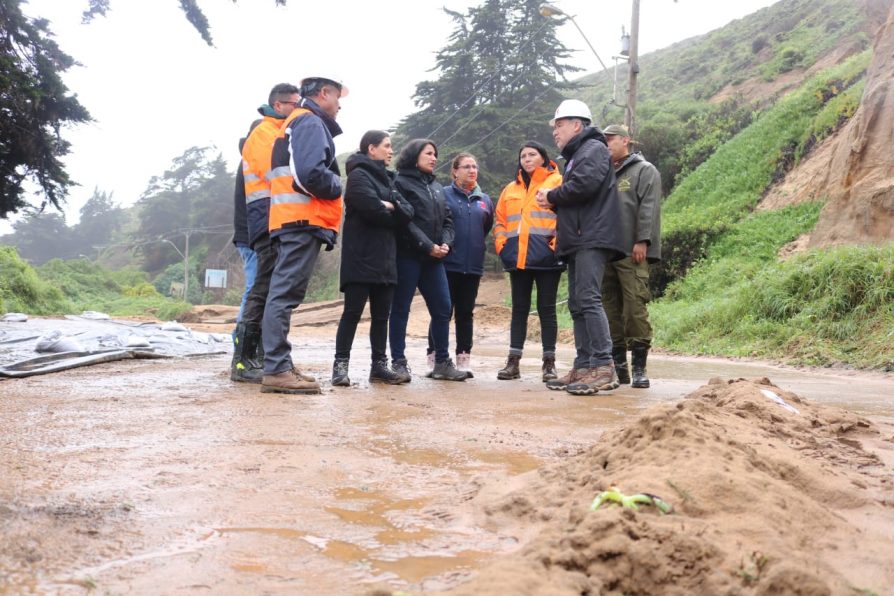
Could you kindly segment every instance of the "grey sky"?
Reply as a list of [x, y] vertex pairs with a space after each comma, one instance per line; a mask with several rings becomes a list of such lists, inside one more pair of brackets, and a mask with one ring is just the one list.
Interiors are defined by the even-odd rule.
[[[371, 128], [390, 129], [415, 108], [411, 100], [417, 82], [433, 77], [434, 53], [445, 44], [452, 25], [442, 6], [461, 11], [476, 3], [465, 0], [395, 0], [376, 2], [337, 0], [311, 4], [319, 10], [307, 10], [308, 3], [290, 0], [288, 7], [275, 7], [273, 0], [204, 0], [200, 2], [210, 21], [216, 48], [208, 47], [185, 19], [176, 0], [111, 0], [111, 12], [86, 26], [79, 22], [88, 0], [31, 0], [22, 7], [28, 15], [47, 17], [61, 47], [82, 64], [65, 75], [65, 81], [97, 121], [64, 131], [73, 146], [65, 162], [73, 179], [81, 185], [71, 191], [66, 210], [68, 224], [76, 222], [80, 208], [96, 187], [114, 193], [114, 200], [126, 207], [136, 202], [151, 176], [161, 174], [175, 157], [191, 146], [216, 145], [234, 169], [238, 163], [237, 142], [275, 82], [296, 82], [312, 74], [342, 78], [352, 91], [343, 101], [339, 121], [345, 132], [336, 142], [339, 153], [353, 150], [363, 132]], [[640, 52], [645, 53], [716, 28], [770, 4], [774, 0], [740, 0], [731, 3], [714, 0], [644, 0], [641, 7]], [[611, 56], [618, 52], [621, 27], [630, 24], [630, 1], [562, 0], [556, 4], [575, 17], [604, 62], [611, 67]], [[575, 27], [570, 22], [559, 29], [561, 41], [576, 51], [570, 62], [592, 73], [601, 68]], [[0, 233], [9, 232], [9, 223], [0, 221]]]

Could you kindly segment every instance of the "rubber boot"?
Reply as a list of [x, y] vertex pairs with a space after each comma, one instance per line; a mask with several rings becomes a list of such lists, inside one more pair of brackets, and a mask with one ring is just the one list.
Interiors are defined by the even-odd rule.
[[499, 370], [497, 374], [497, 380], [511, 380], [520, 378], [519, 364], [521, 355], [509, 354], [507, 360], [506, 364], [503, 369]]
[[557, 371], [555, 365], [555, 357], [549, 356], [544, 356], [542, 360], [542, 381], [545, 383], [551, 380], [554, 380], [558, 378]]
[[635, 388], [650, 388], [650, 382], [646, 373], [646, 367], [649, 348], [644, 346], [635, 346], [631, 349], [632, 369], [632, 381], [631, 386]]
[[234, 340], [234, 351], [230, 371], [230, 379], [235, 382], [260, 383], [263, 377], [263, 370], [258, 367], [255, 362], [247, 357], [247, 348], [251, 348], [250, 342], [253, 339], [243, 323], [238, 323]]
[[458, 370], [454, 365], [452, 360], [448, 358], [447, 360], [440, 362], [436, 362], [434, 370], [432, 372], [432, 379], [439, 380], [460, 381], [464, 381], [469, 378], [467, 372]]
[[349, 360], [336, 358], [333, 364], [331, 383], [334, 386], [350, 386], [351, 382], [348, 375], [349, 367]]
[[369, 383], [401, 384], [405, 382], [403, 377], [389, 368], [387, 358], [372, 361], [369, 377]]
[[614, 347], [612, 351], [612, 357], [614, 362], [616, 374], [617, 374], [620, 384], [629, 384], [631, 380], [627, 360], [627, 354], [626, 347]]

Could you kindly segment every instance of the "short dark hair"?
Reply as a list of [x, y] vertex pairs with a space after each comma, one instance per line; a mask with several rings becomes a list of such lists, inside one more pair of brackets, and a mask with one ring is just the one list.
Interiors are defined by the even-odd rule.
[[329, 86], [333, 87], [341, 91], [342, 85], [335, 81], [325, 78], [314, 77], [310, 78], [302, 79], [299, 92], [302, 97], [311, 98], [318, 96], [322, 91], [324, 87]]
[[418, 161], [420, 155], [427, 145], [431, 145], [434, 149], [436, 158], [438, 154], [437, 145], [431, 139], [421, 138], [409, 140], [402, 150], [399, 155], [396, 166], [397, 170], [405, 169], [416, 168]]
[[299, 89], [295, 85], [287, 83], [281, 83], [274, 86], [271, 90], [268, 99], [268, 105], [272, 106], [277, 101], [286, 101], [293, 95], [299, 93]]
[[390, 136], [389, 132], [378, 130], [368, 130], [363, 136], [360, 141], [359, 152], [365, 155], [368, 154], [369, 146], [377, 146]]

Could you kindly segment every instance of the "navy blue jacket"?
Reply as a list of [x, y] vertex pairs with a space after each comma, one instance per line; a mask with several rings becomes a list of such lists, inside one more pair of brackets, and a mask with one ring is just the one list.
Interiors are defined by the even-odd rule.
[[444, 259], [445, 269], [450, 272], [482, 276], [484, 272], [484, 260], [486, 248], [485, 240], [493, 225], [494, 219], [494, 206], [492, 200], [477, 185], [469, 194], [454, 183], [444, 188], [444, 196], [453, 218], [454, 240], [451, 250]]
[[[321, 200], [335, 200], [340, 198], [342, 193], [340, 170], [337, 160], [333, 138], [342, 133], [341, 127], [310, 98], [303, 98], [300, 106], [313, 112], [294, 119], [290, 124], [285, 139], [277, 139], [274, 145], [272, 161], [274, 165], [290, 164], [293, 174], [293, 186], [298, 190]], [[327, 245], [327, 250], [331, 250], [336, 240], [335, 232], [315, 226], [287, 225], [270, 233], [272, 237], [295, 231], [312, 233]]]

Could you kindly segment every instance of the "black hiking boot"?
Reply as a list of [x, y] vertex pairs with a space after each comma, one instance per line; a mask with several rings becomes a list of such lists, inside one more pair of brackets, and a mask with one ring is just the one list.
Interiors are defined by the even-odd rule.
[[465, 381], [468, 377], [468, 372], [458, 370], [454, 365], [451, 359], [440, 362], [436, 362], [434, 370], [432, 372], [432, 378], [436, 380]]
[[391, 368], [394, 373], [400, 377], [402, 383], [410, 383], [412, 379], [412, 372], [405, 357], [401, 359], [393, 359]]
[[336, 358], [334, 361], [333, 366], [331, 381], [332, 386], [350, 386], [351, 382], [348, 375], [349, 367], [349, 360]]
[[369, 383], [401, 384], [406, 382], [402, 376], [388, 367], [387, 357], [372, 361], [369, 377]]

